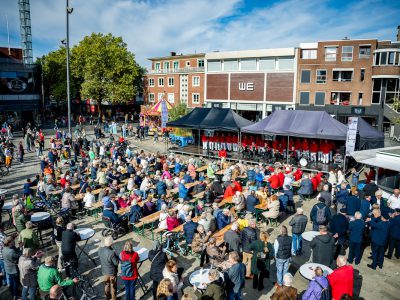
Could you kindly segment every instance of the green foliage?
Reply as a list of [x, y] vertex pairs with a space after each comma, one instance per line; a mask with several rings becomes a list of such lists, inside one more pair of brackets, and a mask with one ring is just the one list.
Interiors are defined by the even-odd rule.
[[182, 103], [176, 105], [171, 109], [170, 109], [168, 113], [168, 117], [169, 121], [174, 121], [184, 116], [185, 115], [189, 112], [189, 110], [186, 104]]
[[391, 99], [392, 101], [391, 105], [393, 109], [393, 110], [397, 110], [395, 111], [400, 112], [400, 97], [395, 97]]

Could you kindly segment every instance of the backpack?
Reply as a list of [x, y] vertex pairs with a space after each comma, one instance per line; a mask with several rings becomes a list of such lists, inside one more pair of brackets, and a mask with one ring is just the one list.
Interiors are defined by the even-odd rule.
[[322, 290], [321, 291], [320, 300], [330, 300], [332, 299], [330, 286], [328, 282], [328, 284], [327, 288], [324, 288], [319, 282], [315, 280], [316, 283], [320, 286]]
[[131, 254], [129, 260], [126, 260], [122, 261], [121, 266], [121, 273], [122, 277], [132, 277], [133, 275], [132, 265], [131, 261], [133, 254]]
[[325, 206], [324, 205], [321, 209], [318, 205], [317, 207], [317, 210], [316, 223], [320, 225], [325, 224], [326, 221], [325, 210], [327, 207]]

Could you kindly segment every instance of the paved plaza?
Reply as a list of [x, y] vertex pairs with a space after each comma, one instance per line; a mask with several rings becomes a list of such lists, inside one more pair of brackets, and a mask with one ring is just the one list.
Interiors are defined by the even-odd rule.
[[[398, 291], [400, 266], [400, 260], [391, 260], [385, 259], [383, 269], [372, 270], [366, 267], [371, 261], [367, 258], [370, 254], [370, 248], [366, 248], [360, 265], [355, 266], [355, 299], [400, 299]], [[104, 226], [99, 219], [94, 216], [73, 222], [79, 227], [91, 227], [97, 232], [89, 241], [86, 248], [89, 254], [95, 260], [96, 264], [81, 255], [79, 267], [82, 272], [92, 278], [98, 295], [104, 295], [98, 253], [98, 249], [102, 243], [101, 231]], [[34, 152], [26, 154], [25, 164], [15, 163], [7, 177], [0, 179], [0, 188], [8, 189], [7, 200], [15, 193], [22, 194], [22, 187], [27, 178], [39, 172], [39, 163]], [[289, 270], [294, 276], [294, 285], [300, 293], [306, 289], [309, 280], [302, 277], [298, 271], [299, 267], [310, 259], [310, 251], [308, 243], [304, 241], [304, 254], [299, 257], [294, 257]], [[275, 273], [276, 269], [273, 264], [270, 280], [265, 280], [265, 289], [260, 292], [253, 290], [251, 280], [247, 280], [244, 292], [244, 299], [269, 299], [274, 291], [272, 282], [276, 281]], [[177, 256], [178, 265], [184, 267], [184, 292], [194, 295], [193, 290], [188, 281], [189, 275], [199, 267], [199, 259], [192, 256]], [[115, 241], [114, 248], [119, 254], [126, 240], [132, 240], [135, 246], [140, 246], [151, 249], [153, 241], [131, 232]], [[150, 139], [142, 142], [129, 140], [134, 145], [141, 149], [154, 152], [158, 151], [165, 152], [165, 146], [161, 141], [155, 144]], [[148, 288], [152, 288], [149, 276], [150, 263], [146, 260], [139, 270]], [[51, 244], [49, 231], [47, 231], [44, 238], [44, 250], [46, 254], [56, 254], [56, 246]], [[302, 207], [308, 217], [315, 200], [301, 201], [296, 197], [296, 207]], [[265, 227], [264, 223], [258, 223], [259, 228], [266, 230], [270, 233], [272, 243], [278, 234], [278, 228]], [[143, 296], [143, 292], [139, 287], [136, 293], [138, 299], [151, 299], [151, 291]], [[10, 299], [6, 287], [0, 287], [0, 300]], [[292, 216], [287, 216], [281, 223], [287, 225]], [[6, 231], [7, 235], [13, 232], [14, 228]], [[118, 285], [121, 290], [123, 285], [121, 280]], [[311, 230], [311, 223], [309, 223], [306, 230]], [[46, 137], [53, 132], [47, 130]], [[120, 290], [119, 296], [123, 296], [124, 292]], [[21, 139], [17, 136], [15, 143]], [[4, 213], [3, 220], [7, 220]]]

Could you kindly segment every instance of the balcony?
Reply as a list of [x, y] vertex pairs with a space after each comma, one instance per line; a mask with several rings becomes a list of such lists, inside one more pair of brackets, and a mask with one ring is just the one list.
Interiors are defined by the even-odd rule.
[[148, 70], [147, 74], [160, 74], [185, 73], [194, 73], [203, 72], [205, 71], [204, 67], [185, 67], [187, 68], [161, 69]]

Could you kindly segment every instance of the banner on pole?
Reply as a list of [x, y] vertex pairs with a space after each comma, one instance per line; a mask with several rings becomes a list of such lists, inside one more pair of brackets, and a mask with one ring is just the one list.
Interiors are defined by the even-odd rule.
[[167, 103], [164, 101], [162, 101], [161, 104], [161, 126], [162, 128], [166, 128], [166, 124], [168, 121], [168, 112]]
[[348, 122], [348, 126], [346, 142], [346, 156], [348, 156], [351, 154], [350, 153], [354, 152], [355, 148], [357, 134], [358, 124], [358, 117], [349, 117]]

